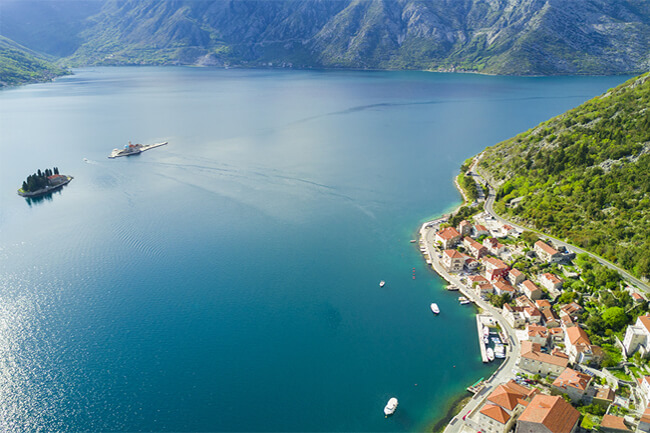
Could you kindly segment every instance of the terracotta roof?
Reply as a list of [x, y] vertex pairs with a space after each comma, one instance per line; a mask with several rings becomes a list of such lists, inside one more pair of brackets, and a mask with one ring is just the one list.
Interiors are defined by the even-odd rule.
[[575, 302], [571, 302], [571, 303], [564, 305], [560, 307], [560, 310], [565, 313], [571, 315], [577, 314], [583, 310], [582, 306], [581, 306]]
[[541, 346], [538, 344], [527, 340], [521, 342], [521, 357], [553, 365], [564, 367], [568, 366], [568, 359], [558, 356], [541, 352]]
[[502, 408], [496, 405], [492, 404], [485, 404], [479, 412], [497, 421], [502, 424], [506, 424], [509, 419], [510, 419], [510, 415]]
[[440, 237], [445, 240], [450, 240], [456, 237], [460, 237], [461, 235], [460, 234], [455, 228], [451, 227], [447, 227], [437, 232], [436, 235]]
[[480, 231], [488, 232], [487, 228], [484, 225], [476, 224], [474, 227], [477, 232], [482, 232]]
[[557, 277], [556, 275], [549, 273], [545, 273], [541, 276], [544, 278], [553, 283], [553, 284], [562, 283], [562, 280]]
[[443, 254], [453, 259], [465, 259], [465, 256], [461, 253], [456, 250], [448, 249], [443, 251]]
[[510, 411], [512, 411], [517, 405], [519, 399], [525, 396], [524, 394], [521, 394], [513, 390], [512, 388], [502, 384], [497, 386], [493, 392], [487, 397], [487, 400]]
[[613, 401], [614, 401], [615, 397], [615, 393], [614, 392], [611, 388], [607, 387], [603, 387], [599, 388], [596, 394], [596, 398], [604, 400]]
[[548, 300], [544, 299], [540, 299], [535, 301], [536, 306], [541, 310], [546, 308], [550, 308], [551, 307], [551, 303]]
[[499, 290], [503, 291], [504, 292], [513, 293], [515, 292], [515, 288], [511, 285], [510, 284], [499, 279], [493, 283], [493, 286]]
[[515, 277], [522, 275], [524, 274], [516, 268], [512, 268], [511, 270], [510, 268], [509, 274]]
[[570, 433], [580, 417], [580, 413], [561, 397], [559, 396], [540, 395], [535, 396], [528, 406], [519, 417], [519, 421], [541, 424], [545, 426], [551, 433]]
[[513, 228], [513, 227], [507, 224], [504, 224], [503, 227], [505, 230], [512, 230]]
[[498, 259], [492, 257], [488, 257], [483, 259], [483, 260], [486, 264], [487, 265], [488, 264], [495, 268], [508, 268], [508, 265], [502, 261]]
[[569, 358], [567, 354], [563, 352], [558, 348], [555, 348], [551, 351], [551, 355], [567, 359]]
[[470, 247], [476, 249], [476, 250], [485, 249], [485, 248], [482, 244], [471, 238], [467, 237], [464, 238], [464, 243], [465, 243]]
[[528, 324], [526, 329], [528, 333], [529, 337], [535, 337], [537, 336], [546, 338], [547, 336], [548, 338], [549, 330], [544, 326], [540, 326]]
[[526, 397], [531, 397], [540, 392], [535, 388], [531, 388], [521, 385], [517, 383], [511, 379], [504, 385], [513, 391], [522, 395]]
[[634, 292], [633, 292], [631, 296], [632, 296], [634, 300], [639, 301], [643, 301], [646, 299], [643, 296], [638, 293]]
[[552, 385], [560, 388], [564, 388], [571, 387], [577, 389], [583, 392], [585, 392], [592, 378], [588, 375], [583, 373], [578, 372], [570, 368], [566, 368], [555, 380]]
[[540, 240], [538, 240], [534, 245], [539, 248], [546, 253], [550, 255], [560, 254], [559, 253], [559, 252], [544, 242]]
[[483, 282], [485, 283], [489, 283], [489, 282], [484, 276], [480, 275], [472, 275], [467, 278], [470, 280], [470, 281], [479, 283]]
[[591, 343], [588, 336], [584, 330], [578, 326], [573, 326], [575, 327], [570, 327], [566, 329], [566, 334], [568, 338], [570, 343], [575, 346], [580, 344], [587, 345], [591, 345]]
[[535, 307], [535, 303], [532, 302], [526, 295], [522, 295], [516, 298], [516, 303], [519, 305], [525, 305], [533, 307]]
[[542, 313], [544, 317], [546, 322], [549, 322], [553, 320], [557, 320], [557, 318], [555, 315], [555, 314], [552, 309], [546, 309], [542, 311]]
[[638, 319], [648, 332], [650, 332], [650, 315], [645, 315], [647, 316], [639, 316]]
[[624, 418], [607, 414], [603, 416], [601, 423], [601, 427], [608, 428], [606, 429], [611, 429], [623, 431], [631, 431], [627, 427], [624, 422]]
[[524, 310], [528, 316], [533, 317], [541, 317], [541, 313], [537, 308], [528, 306], [529, 307], [524, 307]]
[[471, 224], [469, 221], [465, 220], [464, 220], [459, 223], [459, 227], [468, 225], [472, 225]]
[[553, 328], [549, 329], [549, 331], [550, 335], [554, 336], [559, 335], [564, 335], [564, 330], [560, 327], [555, 327], [557, 328]]

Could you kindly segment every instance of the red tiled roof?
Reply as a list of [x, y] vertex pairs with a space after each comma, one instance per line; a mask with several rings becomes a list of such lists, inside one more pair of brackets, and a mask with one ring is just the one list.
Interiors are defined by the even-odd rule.
[[502, 280], [498, 280], [493, 283], [493, 286], [499, 290], [504, 292], [513, 293], [515, 292], [515, 288], [511, 285], [507, 283]]
[[465, 257], [466, 256], [456, 250], [448, 249], [443, 251], [443, 254], [453, 259], [464, 259]]
[[587, 345], [591, 345], [591, 343], [588, 336], [584, 330], [578, 326], [573, 326], [575, 327], [570, 327], [566, 329], [566, 334], [568, 337], [570, 343], [575, 346], [580, 344]]
[[540, 299], [535, 301], [536, 306], [541, 310], [542, 309], [549, 308], [551, 307], [551, 303], [548, 300], [544, 299]]
[[639, 316], [638, 318], [641, 322], [641, 324], [645, 327], [648, 332], [650, 332], [650, 315], [645, 315], [647, 316]]
[[483, 225], [476, 224], [475, 226], [475, 230], [478, 232], [485, 231], [483, 232], [488, 232], [487, 228]]
[[499, 268], [508, 268], [508, 265], [502, 261], [498, 259], [492, 257], [488, 257], [483, 259], [483, 260], [486, 264], [490, 264], [492, 267]]
[[510, 268], [509, 274], [515, 277], [522, 275], [524, 274], [516, 268], [512, 268], [511, 270]]
[[548, 280], [554, 284], [561, 283], [562, 283], [562, 280], [557, 277], [556, 275], [549, 273], [545, 273], [541, 276], [544, 278]]
[[604, 400], [613, 401], [615, 398], [615, 394], [613, 390], [611, 388], [607, 387], [603, 387], [599, 389], [598, 390], [595, 398], [601, 399]]
[[544, 326], [540, 326], [528, 324], [526, 329], [528, 333], [529, 337], [535, 337], [537, 336], [546, 338], [548, 336], [549, 330], [549, 329]]
[[460, 237], [461, 235], [460, 234], [455, 228], [451, 227], [447, 227], [437, 232], [436, 235], [440, 237], [445, 240], [450, 240], [456, 237]]
[[510, 416], [504, 409], [499, 406], [492, 404], [485, 404], [479, 412], [497, 421], [502, 424], [506, 424], [510, 417]]
[[580, 413], [561, 397], [559, 396], [540, 395], [535, 396], [528, 406], [521, 414], [519, 421], [541, 424], [545, 426], [551, 433], [570, 433], [580, 417]]
[[568, 366], [568, 359], [554, 355], [543, 353], [541, 351], [541, 347], [538, 343], [533, 343], [530, 341], [521, 341], [521, 357], [542, 362], [553, 365], [564, 367]]
[[623, 431], [630, 431], [628, 427], [626, 426], [622, 417], [615, 416], [607, 414], [603, 416], [601, 423], [601, 427], [608, 428], [606, 429], [611, 429]]
[[512, 411], [517, 405], [519, 399], [525, 396], [524, 394], [521, 394], [513, 390], [513, 389], [502, 384], [497, 386], [493, 392], [487, 397], [488, 401], [500, 406], [510, 411]]
[[650, 423], [650, 407], [647, 407], [640, 419], [640, 421], [646, 423]]
[[570, 368], [566, 368], [555, 380], [552, 385], [561, 388], [565, 388], [570, 387], [575, 388], [583, 392], [586, 390], [592, 378], [588, 375], [583, 373], [578, 372]]
[[549, 255], [554, 255], [559, 253], [559, 252], [544, 242], [540, 240], [538, 240], [535, 244], [535, 246], [539, 248]]

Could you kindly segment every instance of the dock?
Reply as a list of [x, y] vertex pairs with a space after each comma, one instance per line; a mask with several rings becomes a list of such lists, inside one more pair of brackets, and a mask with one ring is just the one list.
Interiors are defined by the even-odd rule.
[[168, 144], [168, 142], [164, 142], [147, 145], [138, 144], [132, 145], [129, 141], [129, 148], [132, 149], [128, 152], [122, 153], [127, 149], [114, 149], [111, 153], [108, 158], [112, 159], [118, 157], [135, 155], [154, 148]]
[[479, 343], [482, 361], [484, 363], [488, 363], [489, 361], [487, 355], [487, 349], [483, 340], [483, 324], [481, 319], [481, 315], [476, 315], [477, 328], [477, 332]]

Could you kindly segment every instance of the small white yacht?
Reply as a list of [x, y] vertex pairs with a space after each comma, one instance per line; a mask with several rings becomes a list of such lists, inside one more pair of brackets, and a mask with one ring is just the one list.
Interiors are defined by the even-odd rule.
[[379, 284], [380, 287], [384, 287], [385, 285], [385, 281], [383, 280], [381, 280]]
[[460, 296], [458, 299], [460, 304], [463, 305], [465, 305], [471, 303], [471, 301], [467, 298], [463, 296]]
[[494, 352], [495, 358], [501, 359], [505, 358], [505, 348], [503, 344], [496, 344], [494, 348]]
[[390, 398], [387, 404], [384, 409], [384, 412], [386, 416], [388, 416], [392, 415], [395, 411], [398, 405], [398, 401], [397, 398], [393, 397], [391, 398]]
[[431, 307], [432, 312], [435, 314], [439, 314], [440, 312], [440, 310], [437, 304], [436, 303], [432, 303], [430, 307]]
[[495, 354], [493, 349], [491, 348], [487, 348], [487, 357], [490, 362], [494, 361], [495, 357]]

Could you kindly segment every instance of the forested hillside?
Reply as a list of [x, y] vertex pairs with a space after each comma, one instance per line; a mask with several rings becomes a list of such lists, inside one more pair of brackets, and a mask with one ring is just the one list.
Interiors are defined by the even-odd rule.
[[34, 53], [6, 38], [0, 36], [0, 87], [32, 82], [46, 81], [69, 72], [40, 57]]
[[495, 208], [500, 213], [560, 238], [564, 238], [621, 266], [639, 277], [650, 278], [650, 74], [644, 74], [582, 105], [515, 137], [486, 150], [480, 164], [481, 172], [499, 186]]

